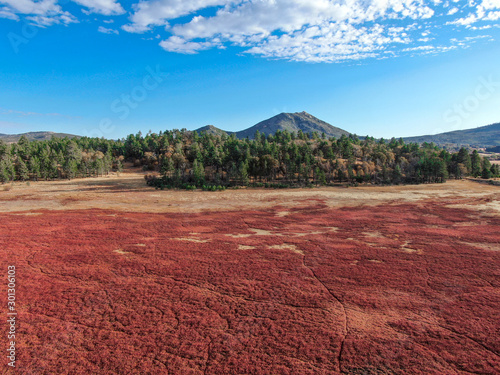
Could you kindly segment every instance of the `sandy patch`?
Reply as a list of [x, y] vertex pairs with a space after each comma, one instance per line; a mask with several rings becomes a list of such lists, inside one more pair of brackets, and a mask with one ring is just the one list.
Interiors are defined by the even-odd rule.
[[252, 250], [257, 248], [254, 246], [242, 245], [238, 245], [238, 250]]
[[125, 251], [121, 249], [117, 249], [112, 251], [114, 252], [121, 255], [127, 255], [131, 253], [126, 251]]
[[381, 233], [378, 231], [374, 231], [372, 232], [365, 232], [361, 233], [366, 237], [371, 238], [385, 238], [385, 236]]
[[224, 234], [227, 236], [234, 238], [247, 238], [252, 236], [252, 234]]
[[401, 250], [407, 253], [413, 253], [422, 254], [423, 252], [422, 250], [413, 248], [408, 246], [410, 243], [411, 242], [407, 241], [402, 245], [401, 246]]
[[270, 231], [256, 228], [249, 228], [249, 230], [253, 232], [257, 235], [263, 236], [280, 235], [282, 234], [277, 234]]
[[298, 233], [293, 233], [292, 235], [297, 237], [301, 237], [309, 235], [314, 235], [327, 233], [324, 231], [310, 231], [312, 232]]
[[25, 213], [18, 213], [14, 215], [32, 216], [36, 216], [41, 215], [43, 214], [39, 212], [27, 212]]
[[284, 243], [286, 244], [268, 246], [270, 247], [268, 248], [275, 249], [290, 250], [298, 254], [304, 255], [304, 252], [296, 247], [296, 245], [292, 244], [288, 244]]
[[243, 233], [239, 234], [227, 234], [225, 235], [234, 238], [246, 238], [251, 237], [256, 235], [259, 236], [283, 236], [283, 234], [279, 233], [275, 233], [270, 231], [256, 228], [248, 228], [248, 230], [254, 232], [253, 234], [247, 234]]
[[207, 239], [201, 239], [190, 237], [182, 237], [180, 238], [174, 238], [174, 240], [187, 241], [197, 243], [207, 243], [211, 241]]
[[462, 243], [466, 245], [475, 247], [480, 248], [485, 250], [494, 251], [500, 251], [500, 244], [483, 243], [479, 243], [463, 242], [462, 240]]

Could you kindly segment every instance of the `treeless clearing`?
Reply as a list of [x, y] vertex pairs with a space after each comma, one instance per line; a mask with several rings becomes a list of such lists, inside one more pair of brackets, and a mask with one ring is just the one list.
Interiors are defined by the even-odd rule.
[[444, 184], [396, 186], [362, 186], [354, 188], [336, 187], [327, 187], [308, 189], [286, 189], [280, 190], [246, 189], [228, 190], [219, 192], [155, 190], [145, 185], [144, 174], [132, 170], [119, 176], [115, 174], [105, 177], [45, 182], [17, 183], [8, 191], [0, 191], [0, 212], [36, 211], [41, 209], [58, 210], [90, 209], [95, 208], [111, 210], [141, 212], [179, 212], [183, 213], [219, 210], [263, 209], [271, 207], [283, 207], [275, 214], [279, 217], [288, 215], [290, 207], [301, 207], [314, 200], [323, 202], [330, 207], [388, 204], [422, 201], [428, 199], [443, 199], [450, 204], [458, 204], [472, 202], [472, 206], [477, 206], [476, 197], [494, 202], [490, 208], [496, 211], [500, 210], [496, 202], [499, 195], [498, 187], [465, 180], [451, 180]]
[[[19, 374], [443, 374], [498, 374], [500, 367], [500, 245], [499, 188], [467, 181], [455, 181], [442, 185], [391, 187], [329, 188], [300, 190], [230, 190], [223, 192], [156, 191], [145, 187], [140, 174], [124, 174], [119, 177], [13, 186], [10, 191], [0, 191], [0, 246], [2, 270], [15, 263], [17, 270], [18, 335], [17, 340]], [[6, 293], [1, 293], [0, 304], [6, 307]], [[5, 365], [0, 373], [9, 373]]]

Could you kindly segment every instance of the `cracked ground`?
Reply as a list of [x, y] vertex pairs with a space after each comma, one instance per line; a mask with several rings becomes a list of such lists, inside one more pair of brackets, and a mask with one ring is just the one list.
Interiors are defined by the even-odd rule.
[[[15, 263], [17, 271], [18, 353], [16, 374], [405, 374], [500, 374], [500, 221], [499, 214], [470, 209], [475, 205], [492, 204], [488, 198], [426, 200], [354, 207], [330, 207], [320, 196], [292, 207], [271, 202], [268, 208], [190, 213], [167, 212], [161, 213], [131, 212], [105, 209], [41, 210], [0, 213], [0, 244], [2, 270]], [[0, 303], [5, 307], [5, 293], [1, 294]], [[10, 373], [4, 365], [0, 373]]]

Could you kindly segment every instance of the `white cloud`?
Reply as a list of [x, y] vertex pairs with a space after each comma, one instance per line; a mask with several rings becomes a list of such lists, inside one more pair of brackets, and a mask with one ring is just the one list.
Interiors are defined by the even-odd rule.
[[[402, 28], [400, 33], [390, 32], [391, 27], [382, 25], [384, 21], [395, 19], [402, 20], [420, 20], [432, 18], [435, 11], [422, 0], [347, 0], [341, 1], [313, 0], [151, 0], [141, 2], [135, 6], [129, 24], [122, 28], [130, 32], [145, 32], [159, 26], [167, 29], [173, 35], [159, 43], [161, 47], [170, 52], [191, 53], [226, 44], [245, 47], [247, 53], [257, 54], [272, 58], [283, 58], [304, 61], [335, 61], [375, 56], [391, 44], [410, 43], [409, 29]], [[185, 23], [171, 22], [180, 17], [190, 15], [190, 21]], [[198, 12], [209, 7], [213, 16], [200, 16]]]
[[473, 24], [482, 21], [494, 21], [500, 19], [500, 0], [482, 0], [481, 3], [477, 2], [470, 2], [469, 6], [476, 9], [464, 17], [460, 18], [453, 21], [449, 22], [451, 24], [460, 25], [469, 27]]
[[25, 18], [30, 21], [34, 24], [41, 27], [51, 26], [55, 24], [62, 24], [66, 25], [72, 23], [78, 23], [77, 19], [67, 12], [61, 12], [63, 13], [53, 15], [43, 16], [44, 15], [29, 16]]
[[[398, 56], [403, 53], [437, 53], [460, 47], [466, 47], [470, 40], [462, 39], [461, 43], [454, 43], [447, 30], [457, 34], [461, 30], [478, 33], [492, 26], [493, 21], [500, 20], [500, 0], [283, 0], [130, 0], [132, 11], [128, 16], [128, 22], [120, 27], [130, 33], [149, 33], [142, 38], [149, 40], [161, 34], [159, 46], [170, 52], [193, 54], [207, 49], [234, 46], [243, 48], [244, 53], [259, 55], [271, 59], [285, 59], [297, 61], [329, 62]], [[0, 0], [0, 18], [19, 20], [19, 15], [25, 15], [28, 20], [40, 26], [78, 22], [76, 18], [61, 8], [62, 2], [57, 0]], [[126, 13], [119, 0], [69, 0], [82, 6], [83, 14], [97, 13], [108, 16], [122, 15]], [[99, 26], [98, 32], [118, 35], [118, 30]], [[102, 22], [109, 23], [114, 21], [109, 19]]]
[[97, 13], [105, 15], [119, 15], [125, 13], [125, 11], [121, 5], [115, 0], [73, 0], [74, 2], [87, 8], [88, 8], [90, 13]]
[[416, 47], [406, 48], [402, 50], [403, 52], [420, 51], [424, 51], [435, 50], [436, 48], [435, 46], [427, 45], [423, 46], [420, 46]]
[[486, 9], [499, 9], [500, 7], [500, 0], [483, 0], [481, 4], [481, 6], [485, 8]]
[[6, 7], [4, 8], [0, 8], [0, 18], [4, 18], [14, 20], [19, 20], [19, 17], [8, 8]]
[[26, 0], [0, 0], [0, 4], [5, 4], [14, 13], [28, 14], [45, 15], [51, 13], [60, 13], [61, 9], [59, 5], [56, 4], [58, 0], [44, 0], [40, 1]]
[[117, 30], [106, 28], [102, 26], [99, 26], [98, 28], [98, 32], [108, 34], [119, 34], [119, 31]]
[[65, 11], [57, 4], [57, 0], [43, 0], [39, 1], [27, 0], [0, 0], [0, 4], [5, 4], [6, 6], [1, 9], [0, 13], [6, 16], [5, 18], [9, 18], [15, 20], [19, 20], [18, 14], [28, 15], [27, 20], [36, 25], [43, 27], [55, 24], [66, 24], [78, 22], [76, 18], [69, 13]]
[[195, 42], [191, 42], [187, 41], [180, 37], [176, 36], [172, 36], [167, 40], [160, 42], [160, 46], [166, 50], [173, 52], [188, 54], [194, 54], [201, 50], [207, 49], [213, 46], [208, 42], [201, 43]]
[[453, 21], [448, 22], [448, 24], [453, 24], [457, 25], [466, 26], [470, 25], [478, 21], [478, 17], [474, 14], [473, 13], [469, 13], [467, 16], [467, 17], [460, 18]]
[[[289, 35], [285, 34], [281, 36], [271, 36], [264, 42], [257, 46], [250, 48], [247, 53], [256, 54], [271, 58], [285, 58], [297, 61], [320, 62], [328, 62], [350, 60], [357, 60], [369, 57], [374, 57], [383, 49], [383, 45], [397, 39], [398, 43], [404, 43], [404, 37], [394, 34], [392, 38], [384, 35], [385, 29], [377, 24], [371, 31], [364, 28], [357, 28], [352, 25], [345, 23], [337, 26], [330, 25], [323, 28], [307, 28]], [[314, 34], [314, 39], [309, 37]]]
[[489, 12], [487, 16], [483, 18], [483, 20], [492, 21], [494, 21], [500, 19], [500, 11], [496, 11], [494, 12]]
[[[0, 5], [4, 5], [0, 10], [0, 18], [8, 18], [14, 20], [19, 21], [19, 15], [25, 15], [27, 20], [33, 24], [42, 27], [50, 26], [56, 24], [64, 24], [77, 23], [78, 19], [68, 12], [63, 10], [57, 0], [0, 0]], [[72, 0], [76, 3], [90, 9], [87, 11], [81, 10], [88, 13], [98, 13], [106, 15], [116, 15], [125, 13], [125, 11], [119, 3], [115, 0]]]
[[[470, 12], [464, 13], [460, 9], [457, 0], [443, 2], [439, 0], [204, 0], [142, 0], [133, 7], [134, 11], [130, 17], [130, 23], [121, 28], [129, 32], [144, 33], [158, 27], [163, 28], [171, 35], [160, 43], [161, 47], [170, 52], [193, 53], [215, 47], [220, 48], [231, 45], [245, 48], [246, 53], [261, 55], [268, 58], [281, 58], [300, 61], [339, 61], [395, 55], [402, 51], [398, 45], [407, 45], [431, 42], [429, 27], [443, 27], [434, 19], [438, 16], [458, 16], [448, 24], [469, 26], [480, 20], [495, 20], [500, 18], [500, 13], [489, 11], [498, 7], [500, 0], [484, 0], [478, 5], [473, 0], [469, 0]], [[445, 46], [407, 47], [407, 52], [428, 51], [445, 51], [451, 48]], [[187, 21], [178, 17], [188, 16]]]
[[123, 29], [129, 32], [142, 33], [150, 30], [152, 26], [168, 26], [167, 20], [175, 19], [182, 16], [187, 15], [204, 8], [225, 5], [233, 2], [230, 0], [151, 0], [149, 1], [142, 1], [134, 6], [134, 14], [130, 17], [131, 23], [123, 26]]

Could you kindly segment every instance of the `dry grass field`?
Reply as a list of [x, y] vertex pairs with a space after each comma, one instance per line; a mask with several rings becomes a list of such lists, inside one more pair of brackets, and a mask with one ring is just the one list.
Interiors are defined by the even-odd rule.
[[[268, 190], [245, 189], [216, 192], [161, 191], [146, 187], [142, 173], [132, 172], [92, 179], [10, 185], [0, 191], [0, 261], [3, 271], [11, 264], [16, 264], [18, 289], [17, 371], [2, 365], [1, 374], [364, 374], [499, 374], [500, 366], [500, 187], [469, 181], [456, 181], [435, 185]], [[1, 293], [0, 304], [6, 307], [6, 293]]]
[[[451, 180], [444, 184], [399, 186], [362, 186], [354, 188], [340, 187], [336, 188], [326, 187], [310, 189], [282, 189], [278, 190], [250, 189], [227, 190], [223, 192], [156, 190], [146, 186], [143, 173], [131, 170], [118, 176], [114, 174], [97, 178], [42, 182], [18, 183], [0, 186], [0, 212], [34, 211], [44, 209], [52, 210], [91, 209], [95, 208], [134, 212], [168, 212], [189, 213], [220, 210], [263, 209], [283, 205], [290, 208], [307, 204], [308, 200], [320, 199], [331, 208], [369, 205], [390, 204], [401, 202], [414, 202], [437, 199], [448, 204], [464, 204], [483, 211], [500, 210], [497, 205], [499, 194], [498, 187], [464, 180]], [[489, 205], [477, 204], [473, 202], [476, 198], [481, 202], [487, 198], [492, 200]]]

